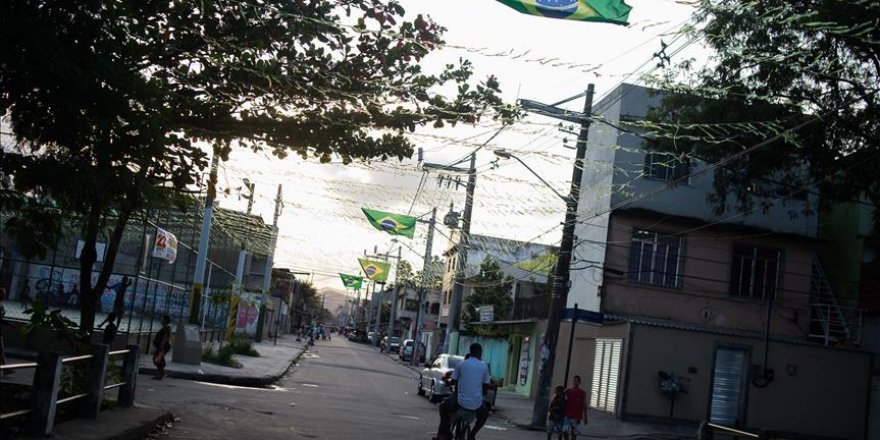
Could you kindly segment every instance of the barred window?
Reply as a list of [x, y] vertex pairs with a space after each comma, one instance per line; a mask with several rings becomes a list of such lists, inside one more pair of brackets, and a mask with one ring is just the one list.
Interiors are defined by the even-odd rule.
[[667, 153], [658, 153], [650, 152], [645, 154], [644, 171], [644, 177], [668, 181], [673, 181], [688, 175], [690, 172], [690, 162], [687, 158], [683, 158]]
[[758, 246], [743, 244], [734, 244], [731, 271], [731, 295], [757, 299], [775, 298], [779, 283], [779, 276], [782, 251], [776, 248]]
[[644, 230], [634, 229], [632, 237], [629, 264], [628, 279], [632, 281], [667, 287], [680, 287], [681, 277], [681, 250], [682, 238], [677, 236]]

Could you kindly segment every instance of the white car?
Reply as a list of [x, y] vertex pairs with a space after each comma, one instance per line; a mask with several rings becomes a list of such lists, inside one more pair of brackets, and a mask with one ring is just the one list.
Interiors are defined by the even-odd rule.
[[[441, 354], [434, 359], [429, 368], [422, 369], [419, 376], [418, 391], [418, 395], [426, 396], [431, 402], [437, 402], [451, 395], [452, 391], [446, 382], [451, 378], [453, 371], [458, 364], [464, 361], [464, 357], [455, 355]], [[493, 378], [488, 391], [484, 396], [484, 401], [489, 409], [494, 405], [497, 392], [497, 384]]]

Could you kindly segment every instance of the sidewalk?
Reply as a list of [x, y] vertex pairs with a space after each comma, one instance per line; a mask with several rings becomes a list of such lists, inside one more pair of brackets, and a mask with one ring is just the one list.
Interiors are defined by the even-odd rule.
[[[167, 363], [165, 370], [168, 377], [231, 385], [251, 387], [262, 387], [272, 384], [281, 378], [293, 363], [297, 361], [305, 350], [305, 342], [296, 342], [294, 335], [284, 335], [277, 338], [277, 344], [271, 339], [265, 339], [260, 343], [252, 345], [260, 355], [259, 357], [233, 355], [233, 359], [241, 364], [243, 368], [235, 368], [204, 362], [199, 365], [193, 365], [174, 363], [173, 358], [173, 351], [166, 357]], [[154, 375], [158, 372], [152, 362], [151, 356], [141, 354], [139, 372], [143, 374], [150, 374]]]
[[[691, 439], [695, 437], [696, 427], [658, 423], [648, 423], [625, 421], [621, 420], [610, 414], [593, 410], [588, 410], [589, 424], [580, 431], [586, 436], [593, 437], [627, 437], [634, 438], [638, 437], [655, 438], [682, 438]], [[496, 398], [495, 414], [501, 417], [511, 424], [523, 429], [538, 429], [531, 426], [531, 422], [534, 404], [534, 400], [519, 394], [505, 391], [499, 391]]]
[[[636, 438], [693, 439], [697, 431], [696, 427], [681, 425], [673, 425], [662, 423], [650, 423], [626, 421], [621, 420], [610, 414], [593, 410], [588, 410], [589, 424], [581, 431], [586, 437], [603, 438]], [[507, 391], [499, 390], [496, 396], [496, 402], [492, 409], [492, 414], [521, 429], [545, 431], [543, 427], [532, 427], [531, 422], [535, 400], [522, 395]], [[415, 372], [420, 372], [423, 367], [401, 363]], [[397, 360], [397, 353], [385, 354]]]
[[[241, 364], [243, 368], [233, 368], [207, 363], [196, 366], [173, 363], [172, 352], [166, 370], [170, 377], [231, 385], [254, 387], [264, 387], [280, 379], [306, 350], [305, 343], [296, 342], [293, 335], [279, 336], [276, 344], [271, 338], [253, 346], [261, 355], [254, 357], [234, 355], [234, 359]], [[52, 437], [59, 439], [89, 439], [112, 440], [141, 439], [154, 431], [163, 429], [174, 422], [172, 414], [166, 410], [142, 404], [136, 395], [134, 408], [125, 409], [115, 408], [100, 412], [96, 419], [75, 419], [56, 424]], [[156, 370], [152, 363], [151, 356], [141, 354], [138, 383], [143, 388], [150, 379], [143, 374], [155, 374]], [[2, 382], [29, 385], [33, 382], [33, 369], [25, 369], [3, 377]], [[23, 350], [7, 349], [9, 363], [28, 362], [37, 354]]]

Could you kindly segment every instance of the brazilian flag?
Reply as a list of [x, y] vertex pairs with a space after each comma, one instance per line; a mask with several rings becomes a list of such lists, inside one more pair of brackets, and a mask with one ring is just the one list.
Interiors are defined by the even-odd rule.
[[343, 283], [346, 288], [350, 288], [354, 290], [359, 290], [362, 286], [363, 277], [345, 274], [339, 273]]
[[632, 8], [622, 0], [496, 0], [522, 13], [552, 18], [569, 20], [603, 22], [624, 25], [628, 25], [628, 14]]
[[362, 210], [370, 223], [377, 229], [382, 230], [393, 235], [401, 235], [409, 238], [413, 238], [417, 219], [409, 216], [362, 208]]
[[386, 283], [390, 270], [390, 264], [384, 262], [363, 258], [358, 258], [359, 262], [367, 277], [372, 280], [379, 283]]

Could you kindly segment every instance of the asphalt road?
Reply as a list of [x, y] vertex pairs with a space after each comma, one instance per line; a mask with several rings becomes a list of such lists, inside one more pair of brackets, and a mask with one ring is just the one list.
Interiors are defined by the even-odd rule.
[[[331, 341], [321, 341], [272, 389], [243, 388], [174, 379], [156, 381], [141, 375], [138, 390], [138, 402], [170, 409], [180, 420], [158, 438], [181, 439], [289, 439], [293, 438], [354, 439], [430, 439], [436, 431], [438, 419], [437, 406], [416, 395], [416, 374], [403, 365], [371, 348], [336, 337]], [[493, 414], [479, 435], [479, 439], [540, 439], [544, 434], [519, 430]]]

